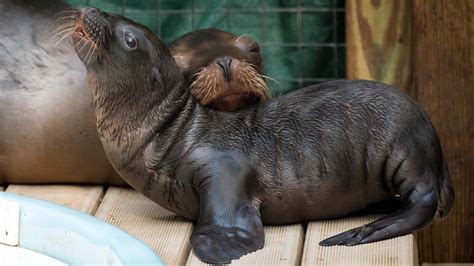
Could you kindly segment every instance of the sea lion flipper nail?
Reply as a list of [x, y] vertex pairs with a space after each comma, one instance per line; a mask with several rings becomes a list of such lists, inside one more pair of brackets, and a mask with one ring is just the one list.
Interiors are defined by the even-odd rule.
[[259, 185], [256, 181], [256, 173], [243, 156], [237, 153], [223, 153], [205, 149], [199, 149], [192, 154], [194, 164], [188, 167], [193, 170], [199, 164], [198, 171], [194, 172], [193, 181], [199, 194], [200, 210], [198, 221], [191, 237], [191, 244], [196, 255], [202, 260], [208, 263], [227, 263], [244, 255], [262, 248], [264, 244], [264, 235], [263, 226], [259, 211], [257, 198], [260, 192]]
[[432, 220], [436, 212], [438, 204], [438, 198], [435, 191], [431, 191], [421, 194], [416, 188], [410, 195], [407, 204], [397, 211], [391, 214], [385, 216], [371, 223], [344, 232], [321, 241], [319, 245], [326, 246], [341, 245], [350, 246], [374, 242], [398, 236], [404, 235], [422, 228]]

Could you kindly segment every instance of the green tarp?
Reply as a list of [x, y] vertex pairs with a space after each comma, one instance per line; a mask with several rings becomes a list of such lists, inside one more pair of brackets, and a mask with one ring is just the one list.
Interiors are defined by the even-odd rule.
[[88, 6], [94, 6], [109, 12], [121, 14], [137, 22], [145, 25], [155, 32], [167, 43], [184, 34], [193, 30], [207, 28], [217, 28], [231, 32], [237, 35], [247, 34], [254, 38], [261, 45], [264, 58], [266, 75], [278, 81], [267, 81], [274, 95], [278, 95], [297, 88], [330, 79], [341, 78], [345, 76], [345, 43], [344, 0], [237, 0], [176, 0], [67, 0], [70, 5], [83, 7]]

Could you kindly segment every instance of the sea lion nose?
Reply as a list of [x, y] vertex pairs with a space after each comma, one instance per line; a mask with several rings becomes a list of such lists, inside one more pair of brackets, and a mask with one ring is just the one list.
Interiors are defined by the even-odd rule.
[[84, 8], [80, 10], [82, 14], [81, 16], [86, 23], [96, 22], [99, 19], [102, 12], [99, 9], [95, 8]]
[[219, 59], [215, 62], [222, 68], [224, 76], [224, 77], [227, 82], [231, 81], [232, 78], [231, 69], [232, 58], [228, 57], [224, 57], [224, 58]]
[[82, 12], [82, 23], [83, 29], [88, 35], [88, 37], [95, 41], [97, 41], [102, 35], [103, 34], [102, 27], [104, 23], [102, 16], [104, 14], [100, 9], [94, 8], [85, 8], [81, 10]]
[[100, 10], [96, 8], [90, 7], [92, 8], [86, 8], [82, 9], [82, 14], [83, 12], [84, 16], [92, 16], [100, 14]]
[[86, 21], [88, 23], [97, 23], [99, 19], [102, 12], [99, 9], [95, 8], [85, 8], [83, 9], [82, 10], [82, 16], [85, 22]]

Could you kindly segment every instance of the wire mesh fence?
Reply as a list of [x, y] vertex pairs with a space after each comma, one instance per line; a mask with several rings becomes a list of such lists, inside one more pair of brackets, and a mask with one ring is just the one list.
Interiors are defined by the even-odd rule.
[[277, 95], [298, 88], [323, 81], [345, 77], [345, 41], [344, 0], [187, 0], [67, 0], [72, 6], [94, 6], [109, 12], [121, 14], [137, 22], [145, 25], [155, 32], [167, 43], [188, 32], [199, 29], [208, 28], [217, 28], [231, 32], [237, 35], [245, 34], [250, 36], [260, 44], [264, 59], [266, 75], [278, 81], [267, 81], [273, 94]]

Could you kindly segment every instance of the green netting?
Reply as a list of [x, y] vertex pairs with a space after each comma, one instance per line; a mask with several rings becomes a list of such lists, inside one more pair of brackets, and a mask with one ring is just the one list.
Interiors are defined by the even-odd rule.
[[210, 28], [217, 28], [231, 32], [237, 35], [249, 34], [261, 45], [264, 58], [266, 74], [279, 82], [268, 82], [273, 94], [277, 95], [301, 87], [331, 79], [345, 77], [345, 41], [344, 0], [190, 0], [67, 0], [72, 6], [94, 6], [109, 12], [121, 14], [131, 19], [147, 26], [154, 31], [167, 43], [186, 33], [197, 29]]

